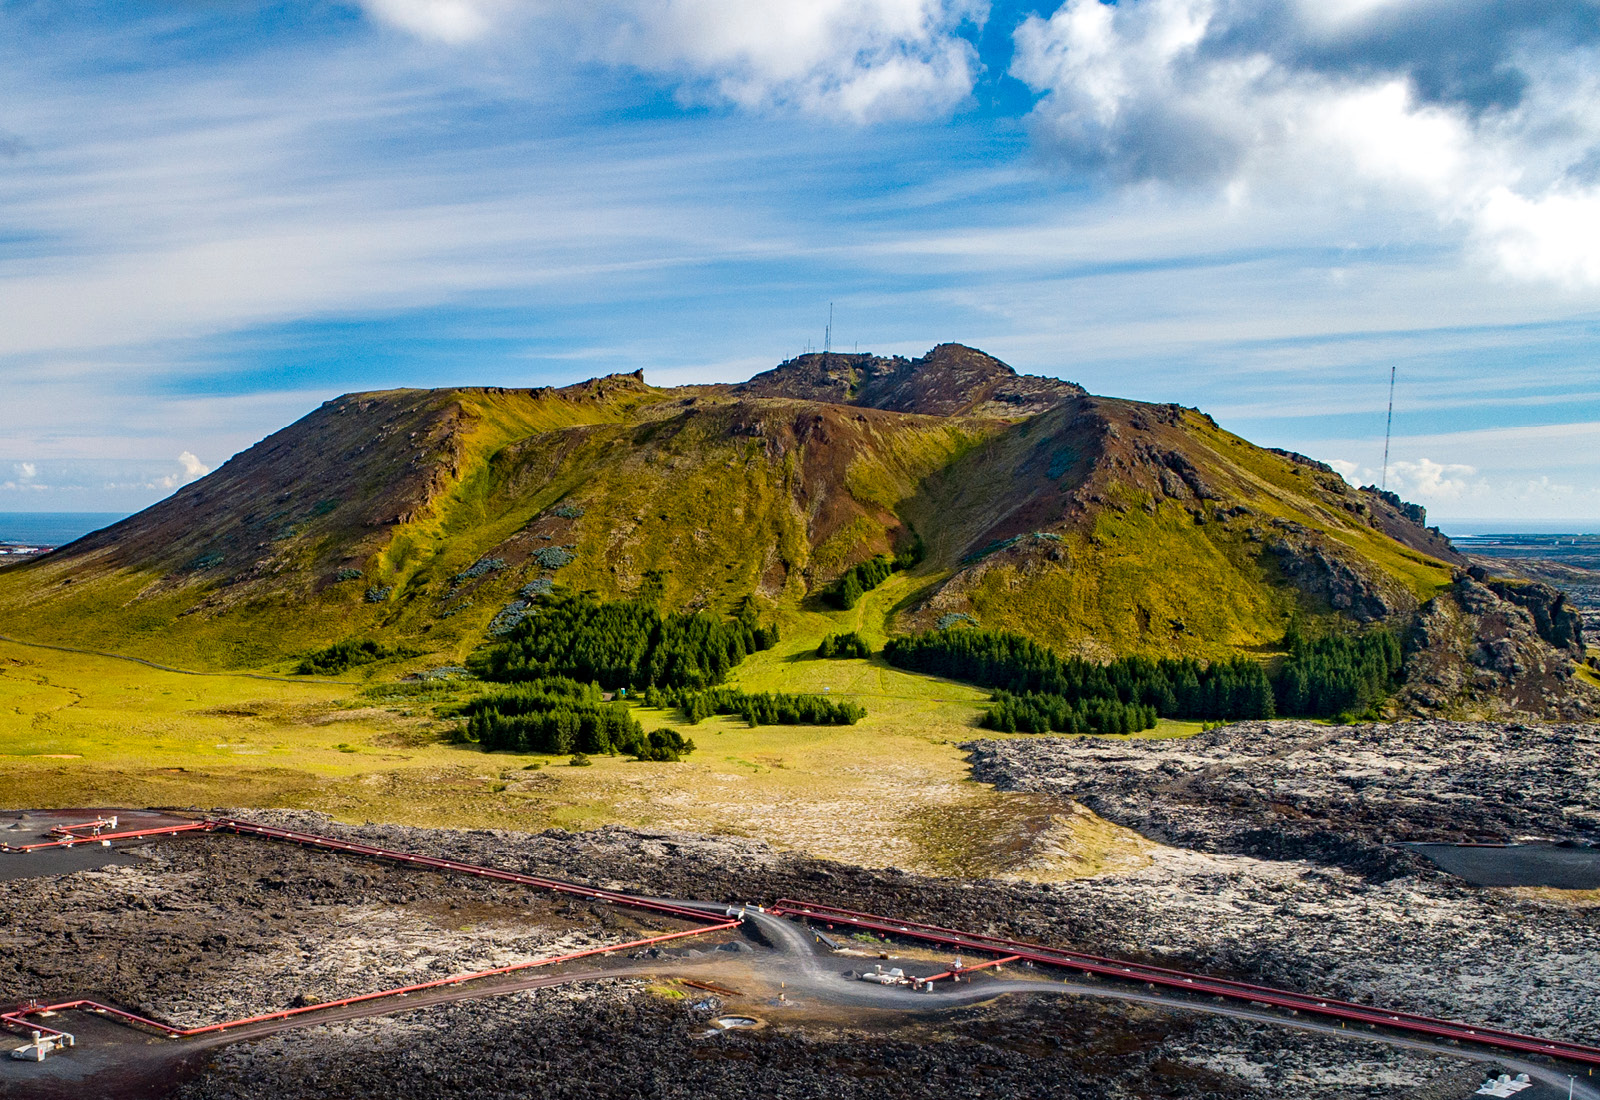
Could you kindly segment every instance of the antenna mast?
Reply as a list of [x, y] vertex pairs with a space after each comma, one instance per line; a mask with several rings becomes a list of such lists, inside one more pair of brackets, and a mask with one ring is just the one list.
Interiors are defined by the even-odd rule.
[[825, 360], [831, 353], [831, 336], [833, 313], [833, 302], [829, 303], [829, 316], [827, 325], [825, 329], [825, 335], [824, 356]]
[[1380, 488], [1386, 490], [1387, 473], [1389, 462], [1390, 440], [1392, 432], [1392, 424], [1396, 370], [1397, 364], [1391, 363], [1391, 375], [1383, 459], [1383, 467]]

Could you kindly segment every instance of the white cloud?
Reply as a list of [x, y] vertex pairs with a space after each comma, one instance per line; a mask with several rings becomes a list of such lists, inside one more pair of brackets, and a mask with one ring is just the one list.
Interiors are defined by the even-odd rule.
[[[181, 472], [168, 474], [158, 477], [147, 483], [146, 487], [167, 491], [174, 490], [199, 478], [210, 472], [210, 468], [204, 464], [191, 452], [186, 450], [179, 455], [177, 460], [182, 468]], [[108, 485], [107, 488], [120, 488], [121, 486]]]
[[1346, 459], [1332, 459], [1327, 462], [1348, 482], [1358, 485], [1381, 485], [1403, 497], [1423, 503], [1431, 507], [1442, 502], [1449, 503], [1489, 492], [1488, 484], [1477, 476], [1479, 472], [1475, 466], [1459, 463], [1441, 463], [1425, 457], [1413, 460], [1395, 459], [1389, 463], [1386, 480], [1383, 471]]
[[192, 481], [210, 472], [210, 468], [201, 462], [192, 452], [184, 451], [177, 458], [183, 468], [183, 479], [185, 483]]
[[488, 0], [364, 0], [365, 8], [379, 19], [416, 35], [454, 45], [476, 40], [487, 34], [506, 5]]
[[1390, 488], [1402, 495], [1412, 494], [1432, 502], [1460, 500], [1485, 486], [1472, 480], [1478, 472], [1474, 466], [1457, 463], [1437, 463], [1425, 457], [1414, 461], [1395, 461], [1390, 463], [1389, 474]]
[[20, 462], [16, 467], [20, 478], [24, 480], [34, 479], [37, 475], [37, 468], [35, 464], [31, 462]]
[[[1600, 522], [1600, 487], [1594, 483], [1591, 455], [1600, 447], [1600, 422], [1558, 424], [1394, 437], [1387, 488], [1435, 513], [1455, 519], [1550, 518]], [[1354, 484], [1380, 484], [1382, 438], [1375, 441], [1306, 441], [1303, 450], [1310, 455], [1369, 453], [1368, 460], [1332, 459], [1328, 463]]]
[[1447, 10], [1432, 0], [1343, 3], [1331, 9], [1320, 0], [1127, 0], [1112, 7], [1097, 0], [1068, 0], [1048, 18], [1032, 16], [1017, 30], [1013, 73], [1045, 96], [1034, 113], [1038, 137], [1052, 156], [1129, 183], [1150, 181], [1215, 187], [1235, 202], [1261, 198], [1301, 205], [1308, 200], [1356, 206], [1379, 198], [1418, 208], [1459, 229], [1504, 271], [1519, 278], [1587, 286], [1600, 285], [1600, 116], [1587, 108], [1600, 94], [1600, 40], [1588, 0], [1519, 6], [1464, 0]]
[[362, 0], [372, 17], [414, 34], [454, 46], [480, 42], [492, 48], [510, 45], [527, 59], [540, 53], [539, 42], [555, 42], [589, 60], [630, 67], [686, 83], [684, 94], [695, 99], [702, 92], [746, 108], [785, 106], [863, 121], [944, 113], [971, 93], [977, 65], [974, 49], [956, 33], [964, 23], [983, 20], [988, 8], [983, 0], [636, 0], [599, 0], [578, 5], [548, 0]]

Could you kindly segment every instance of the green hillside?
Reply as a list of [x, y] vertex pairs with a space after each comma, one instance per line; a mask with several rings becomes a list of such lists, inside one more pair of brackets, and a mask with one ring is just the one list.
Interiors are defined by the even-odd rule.
[[[342, 638], [380, 638], [419, 665], [455, 664], [552, 584], [605, 597], [647, 595], [666, 607], [729, 610], [746, 595], [808, 631], [860, 626], [873, 638], [960, 620], [1020, 632], [1067, 653], [1217, 656], [1274, 647], [1294, 613], [1370, 622], [1406, 616], [1450, 582], [1454, 551], [1396, 501], [1348, 486], [1324, 465], [1249, 445], [1194, 410], [1093, 397], [1065, 382], [1024, 377], [975, 350], [945, 344], [920, 360], [808, 355], [739, 386], [650, 388], [639, 375], [614, 376], [563, 389], [398, 391], [349, 395], [328, 403], [150, 509], [39, 560], [0, 570], [0, 632], [205, 668], [292, 668], [298, 655]], [[826, 608], [820, 593], [849, 566], [920, 541], [927, 556], [849, 613]]]

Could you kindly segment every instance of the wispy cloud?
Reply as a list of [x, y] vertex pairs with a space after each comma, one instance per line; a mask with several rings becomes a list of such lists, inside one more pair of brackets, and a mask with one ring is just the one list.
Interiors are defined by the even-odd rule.
[[[382, 0], [289, 22], [253, 9], [91, 4], [70, 23], [44, 6], [0, 6], [0, 373], [7, 390], [7, 457], [37, 464], [34, 479], [0, 465], [10, 483], [65, 486], [57, 461], [108, 461], [98, 480], [154, 496], [189, 475], [173, 454], [210, 466], [341, 391], [402, 385], [558, 383], [642, 366], [654, 382], [736, 378], [819, 341], [830, 301], [844, 345], [916, 355], [941, 339], [973, 342], [1027, 370], [1071, 377], [1100, 392], [1204, 406], [1252, 439], [1373, 466], [1381, 453], [1388, 367], [1400, 364], [1396, 429], [1406, 440], [1553, 419], [1600, 420], [1593, 365], [1600, 295], [1587, 274], [1595, 121], [1584, 114], [1593, 45], [1566, 0], [1517, 12], [1462, 0], [1424, 36], [1393, 30], [1401, 14], [1444, 10], [1408, 0], [1358, 6], [1162, 0], [1067, 4], [1024, 22], [1013, 7], [958, 0], [775, 2], [602, 0], [590, 6], [500, 0]], [[1400, 462], [1472, 465], [1494, 492], [1516, 492], [1502, 463], [1459, 444], [1396, 442]], [[1517, 476], [1583, 488], [1597, 476], [1570, 468], [1571, 444], [1554, 435], [1529, 441]], [[1029, 129], [1005, 51], [974, 55], [1016, 31], [1016, 68], [1042, 95]]]
[[[1600, 446], [1600, 422], [1580, 422], [1398, 437], [1392, 442], [1394, 456], [1388, 468], [1387, 487], [1443, 515], [1458, 518], [1552, 517], [1582, 519], [1600, 519], [1600, 486], [1594, 482], [1590, 457]], [[1380, 463], [1350, 459], [1351, 452], [1369, 449], [1363, 442], [1329, 440], [1310, 444], [1310, 453], [1322, 455], [1348, 480], [1358, 484], [1378, 484], [1383, 476]]]
[[971, 94], [977, 68], [976, 50], [958, 31], [984, 17], [989, 5], [981, 0], [628, 0], [565, 4], [536, 0], [362, 0], [375, 19], [455, 48], [487, 46], [512, 65], [548, 62], [552, 53], [538, 44], [553, 41], [591, 61], [627, 66], [677, 81], [679, 94], [688, 99], [713, 99], [750, 109], [791, 108], [863, 122], [943, 114]]

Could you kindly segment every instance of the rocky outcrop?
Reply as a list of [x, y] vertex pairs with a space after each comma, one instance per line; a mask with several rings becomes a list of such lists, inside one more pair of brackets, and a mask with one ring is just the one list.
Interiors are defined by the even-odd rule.
[[1516, 604], [1529, 613], [1539, 637], [1556, 649], [1567, 651], [1576, 660], [1584, 655], [1584, 625], [1580, 613], [1569, 603], [1565, 594], [1550, 585], [1536, 581], [1521, 581], [1492, 577], [1479, 567], [1471, 567], [1468, 572], [1471, 578], [1480, 582], [1501, 598]]
[[1452, 588], [1423, 606], [1408, 636], [1405, 681], [1395, 701], [1403, 713], [1451, 714], [1464, 717], [1516, 717], [1579, 719], [1600, 715], [1600, 693], [1573, 674], [1573, 665], [1583, 657], [1581, 620], [1562, 594], [1545, 584], [1490, 578], [1478, 567], [1458, 577]]
[[974, 348], [958, 344], [941, 344], [919, 359], [843, 353], [804, 354], [733, 388], [738, 396], [788, 397], [931, 415], [1017, 418], [1031, 416], [1086, 392], [1081, 386], [1055, 378], [1019, 374], [1005, 363]]
[[1585, 643], [1589, 645], [1600, 643], [1600, 567], [1600, 558], [1587, 555], [1576, 555], [1571, 559], [1528, 557], [1513, 558], [1490, 555], [1476, 555], [1469, 561], [1495, 577], [1539, 581], [1564, 594], [1566, 605], [1580, 616]]
[[1264, 543], [1264, 550], [1280, 574], [1311, 599], [1365, 623], [1379, 622], [1415, 606], [1415, 601], [1396, 584], [1379, 582], [1334, 550], [1322, 536], [1298, 524], [1288, 523], [1280, 526], [1278, 534]]
[[1427, 526], [1426, 508], [1402, 499], [1396, 494], [1371, 485], [1362, 487], [1360, 491], [1367, 515], [1373, 527], [1406, 546], [1435, 558], [1460, 566], [1467, 565], [1467, 559], [1436, 526]]
[[1405, 501], [1396, 494], [1372, 485], [1366, 485], [1361, 488], [1362, 492], [1377, 497], [1418, 527], [1426, 527], [1426, 510], [1423, 506]]

